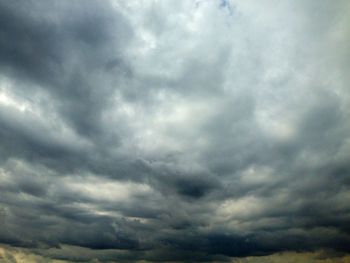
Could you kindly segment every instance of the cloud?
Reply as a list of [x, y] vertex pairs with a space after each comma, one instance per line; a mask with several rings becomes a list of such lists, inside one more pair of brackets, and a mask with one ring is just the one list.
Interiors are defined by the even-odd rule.
[[[128, 251], [114, 250], [104, 250], [106, 251], [93, 250], [80, 247], [69, 246], [65, 246], [58, 248], [53, 248], [43, 251], [38, 250], [36, 255], [28, 249], [10, 247], [8, 246], [2, 246], [0, 249], [0, 258], [4, 263], [13, 262], [21, 263], [42, 262], [58, 263], [71, 262], [86, 262], [90, 260], [89, 262], [102, 262], [97, 259], [103, 257], [106, 262], [112, 262], [111, 259], [116, 258], [116, 255], [123, 260], [119, 262], [127, 262], [132, 258]], [[321, 251], [309, 252], [286, 252], [273, 254], [268, 256], [237, 258], [224, 260], [227, 262], [244, 263], [284, 262], [294, 262], [331, 263], [343, 263], [348, 262], [350, 256], [333, 253], [330, 251]], [[151, 262], [153, 261], [141, 260], [137, 260], [134, 262]], [[66, 256], [72, 259], [72, 261], [63, 260]], [[62, 258], [60, 259], [51, 259], [54, 258]]]
[[262, 4], [254, 1], [93, 1], [0, 1], [0, 242], [7, 245], [0, 254], [10, 262], [28, 256], [34, 260], [101, 261], [216, 261], [263, 262], [267, 260], [287, 261], [289, 257], [312, 262], [327, 262], [328, 258], [320, 258], [323, 250], [345, 256], [333, 260], [347, 260], [350, 245], [349, 212], [350, 105], [348, 67], [349, 14], [350, 8], [348, 1], [314, 3], [301, 1], [268, 1]]

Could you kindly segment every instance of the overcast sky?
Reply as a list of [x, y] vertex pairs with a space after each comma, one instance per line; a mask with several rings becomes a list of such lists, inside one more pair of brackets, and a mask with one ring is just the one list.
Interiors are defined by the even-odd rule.
[[332, 0], [181, 0], [0, 0], [0, 226], [0, 262], [47, 262], [52, 259], [68, 262], [133, 262], [137, 261], [206, 262], [295, 262], [287, 259], [296, 257], [305, 258], [305, 262], [349, 262], [350, 243], [350, 0]]

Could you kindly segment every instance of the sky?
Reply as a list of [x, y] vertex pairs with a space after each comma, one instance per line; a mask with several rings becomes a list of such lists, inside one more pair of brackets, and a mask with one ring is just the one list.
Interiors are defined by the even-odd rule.
[[350, 2], [346, 0], [127, 0], [0, 0], [0, 262], [216, 262], [261, 263], [267, 262], [350, 263]]

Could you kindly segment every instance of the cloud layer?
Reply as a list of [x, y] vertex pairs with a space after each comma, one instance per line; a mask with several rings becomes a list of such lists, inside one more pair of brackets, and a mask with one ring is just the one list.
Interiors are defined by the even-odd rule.
[[[350, 107], [349, 74], [350, 6], [348, 1], [264, 1], [165, 1], [61, 1], [0, 1], [0, 243], [25, 248], [44, 257], [72, 261], [88, 261], [94, 258], [102, 261], [230, 261], [234, 258], [259, 256], [288, 251], [332, 251], [336, 253], [350, 253]], [[79, 249], [91, 252], [78, 253]]]

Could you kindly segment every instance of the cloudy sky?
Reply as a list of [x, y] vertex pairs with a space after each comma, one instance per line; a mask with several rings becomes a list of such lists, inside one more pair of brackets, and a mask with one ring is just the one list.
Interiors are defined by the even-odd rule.
[[350, 2], [346, 0], [263, 0], [103, 0], [0, 0], [0, 262], [311, 262], [349, 262], [350, 241]]

